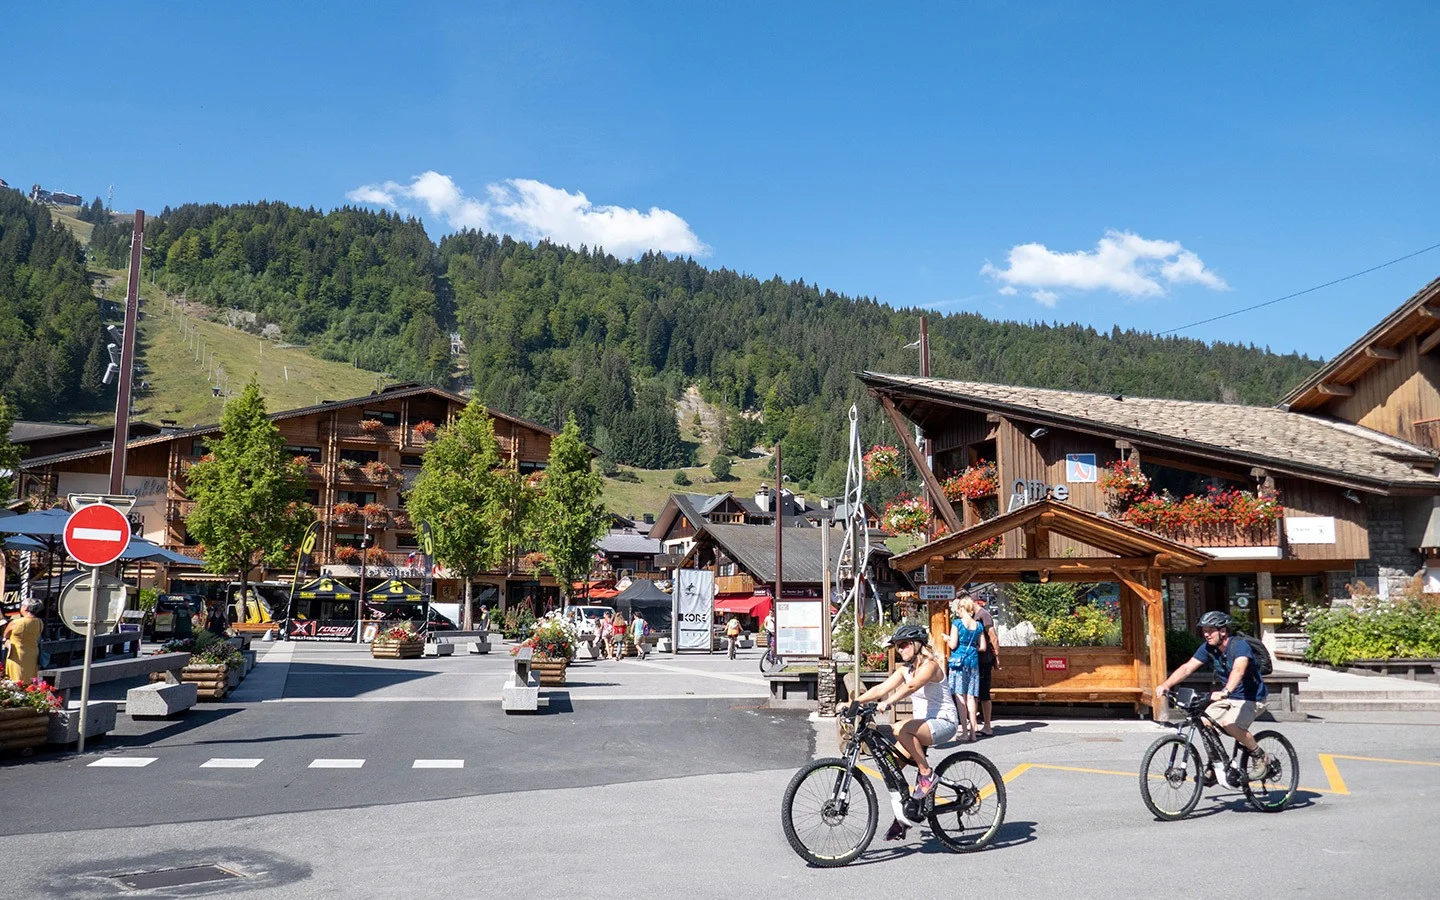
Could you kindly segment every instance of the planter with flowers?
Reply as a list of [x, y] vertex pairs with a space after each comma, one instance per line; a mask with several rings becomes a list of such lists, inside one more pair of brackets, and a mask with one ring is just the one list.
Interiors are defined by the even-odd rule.
[[1099, 486], [1109, 499], [1112, 507], [1119, 509], [1123, 509], [1147, 496], [1150, 490], [1150, 479], [1142, 472], [1139, 462], [1132, 458], [1115, 461], [1107, 465], [1099, 478]]
[[385, 427], [384, 423], [378, 419], [369, 418], [360, 420], [359, 425], [360, 429], [367, 434], [374, 435], [380, 434], [384, 431]]
[[368, 522], [372, 524], [382, 523], [388, 519], [389, 513], [389, 509], [385, 504], [376, 502], [371, 502], [362, 507], [360, 511]]
[[332, 508], [332, 512], [334, 517], [337, 522], [348, 522], [360, 513], [360, 507], [355, 503], [346, 501], [335, 504]]
[[900, 452], [896, 447], [888, 445], [875, 445], [863, 457], [863, 462], [866, 479], [877, 480], [888, 478], [901, 478], [903, 474]]
[[965, 556], [972, 559], [987, 559], [996, 557], [1003, 547], [1003, 537], [998, 535], [990, 539], [976, 543], [964, 549]]
[[367, 479], [374, 481], [384, 481], [391, 475], [392, 469], [385, 463], [377, 460], [373, 460], [366, 463], [362, 466], [362, 470]]
[[[196, 684], [198, 700], [219, 701], [243, 679], [245, 671], [245, 657], [238, 648], [227, 640], [217, 638], [207, 632], [201, 632], [199, 638], [168, 641], [156, 653], [190, 652], [190, 659], [180, 671], [179, 677], [182, 682]], [[166, 681], [166, 673], [156, 672], [149, 675], [152, 682]]]
[[977, 463], [948, 478], [941, 484], [946, 496], [952, 503], [963, 499], [974, 500], [996, 495], [998, 487], [998, 479], [996, 463], [980, 459]]
[[557, 619], [542, 619], [535, 627], [530, 637], [511, 650], [513, 656], [517, 653], [520, 646], [532, 648], [531, 668], [537, 675], [542, 686], [564, 686], [565, 674], [576, 647], [575, 633], [567, 623]]
[[365, 562], [369, 565], [382, 565], [388, 562], [388, 558], [386, 552], [382, 549], [378, 547], [370, 547], [365, 550], [364, 555]]
[[357, 460], [349, 458], [341, 458], [337, 463], [338, 470], [342, 476], [354, 478], [358, 475], [362, 464]]
[[416, 628], [413, 622], [407, 620], [402, 622], [382, 625], [371, 644], [372, 658], [405, 659], [416, 659], [423, 655], [424, 637]]
[[423, 420], [415, 423], [412, 427], [412, 433], [413, 443], [417, 445], [424, 445], [434, 439], [438, 431], [436, 424], [428, 420]]
[[345, 564], [353, 564], [358, 562], [361, 557], [361, 549], [352, 545], [341, 544], [335, 547], [334, 554], [336, 561]]
[[61, 709], [63, 704], [60, 698], [47, 683], [38, 678], [24, 685], [0, 677], [0, 752], [15, 752], [27, 757], [33, 754], [35, 749], [47, 742], [51, 713]]

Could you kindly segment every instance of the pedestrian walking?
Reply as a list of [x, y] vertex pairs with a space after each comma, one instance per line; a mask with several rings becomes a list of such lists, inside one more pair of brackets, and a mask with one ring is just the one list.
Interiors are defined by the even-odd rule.
[[229, 625], [221, 605], [209, 602], [205, 626], [205, 630], [221, 638], [226, 637]]
[[732, 615], [726, 626], [726, 634], [728, 641], [728, 658], [732, 660], [737, 658], [737, 648], [738, 642], [741, 632], [741, 626], [738, 618]]
[[631, 631], [638, 655], [641, 660], [647, 659], [648, 649], [643, 639], [650, 633], [648, 624], [641, 614], [636, 612], [633, 617]]
[[616, 657], [617, 661], [624, 658], [626, 650], [626, 643], [628, 639], [627, 626], [623, 614], [617, 612], [613, 620], [613, 630], [615, 638], [615, 643]]
[[992, 613], [988, 610], [986, 599], [982, 596], [975, 598], [977, 620], [985, 630], [985, 642], [979, 656], [979, 685], [978, 696], [980, 716], [981, 734], [993, 737], [991, 689], [992, 670], [999, 669], [998, 635]]
[[613, 618], [611, 613], [605, 612], [599, 623], [598, 628], [602, 644], [601, 651], [601, 659], [613, 658], [614, 639], [613, 626]]
[[971, 742], [978, 740], [977, 701], [979, 690], [979, 653], [985, 642], [984, 628], [975, 617], [976, 605], [970, 597], [962, 597], [954, 604], [958, 616], [946, 637], [946, 644], [950, 650], [948, 684], [957, 709], [964, 710], [964, 738]]
[[6, 624], [3, 631], [3, 638], [7, 642], [8, 652], [5, 663], [5, 677], [18, 684], [25, 685], [37, 677], [39, 665], [39, 644], [43, 623], [35, 613], [39, 608], [39, 601], [29, 598], [22, 601], [19, 614]]

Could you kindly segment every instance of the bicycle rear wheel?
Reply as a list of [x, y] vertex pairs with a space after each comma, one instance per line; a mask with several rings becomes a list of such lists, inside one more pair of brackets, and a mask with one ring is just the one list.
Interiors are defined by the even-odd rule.
[[759, 663], [760, 671], [766, 675], [779, 670], [782, 666], [782, 662], [780, 658], [768, 649], [761, 657]]
[[959, 751], [945, 758], [935, 768], [937, 783], [928, 811], [928, 820], [935, 837], [948, 848], [957, 852], [969, 852], [981, 849], [991, 843], [1003, 823], [1006, 809], [1005, 785], [997, 768], [987, 757], [972, 751]]
[[1258, 747], [1270, 756], [1269, 764], [1262, 770], [1252, 771], [1252, 752], [1244, 750], [1241, 761], [1242, 769], [1248, 776], [1243, 786], [1244, 794], [1252, 806], [1263, 812], [1278, 812], [1290, 804], [1298, 787], [1298, 757], [1292, 745], [1283, 735], [1274, 731], [1262, 731], [1254, 735]]
[[801, 768], [790, 781], [782, 799], [782, 822], [787, 841], [798, 855], [812, 865], [820, 867], [833, 867], [845, 865], [863, 853], [873, 839], [877, 826], [878, 804], [874, 789], [867, 777], [857, 769], [848, 769], [848, 790], [841, 794], [841, 788], [847, 779], [847, 765], [842, 758], [825, 758]]
[[1198, 803], [1203, 789], [1203, 770], [1199, 754], [1194, 746], [1178, 735], [1170, 735], [1159, 739], [1148, 748], [1142, 760], [1139, 782], [1142, 797], [1148, 809], [1157, 817], [1164, 820], [1178, 820], [1190, 814]]

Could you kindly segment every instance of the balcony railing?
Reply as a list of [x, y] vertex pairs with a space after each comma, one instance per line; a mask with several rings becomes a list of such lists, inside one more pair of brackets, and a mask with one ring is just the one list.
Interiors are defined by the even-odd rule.
[[400, 426], [381, 425], [377, 428], [366, 429], [356, 424], [341, 423], [335, 426], [335, 436], [344, 442], [395, 444], [399, 443], [402, 430]]
[[1232, 524], [1225, 524], [1179, 529], [1170, 529], [1156, 532], [1173, 540], [1195, 547], [1221, 547], [1230, 548], [1259, 547], [1276, 547], [1280, 545], [1280, 523], [1277, 521], [1257, 526], [1243, 526]]
[[718, 576], [715, 581], [717, 593], [724, 594], [746, 594], [753, 593], [755, 585], [753, 578], [748, 575]]
[[[418, 551], [402, 550], [381, 550], [376, 554], [372, 547], [372, 551], [366, 559], [365, 564], [371, 566], [405, 567], [411, 565], [409, 561], [411, 552], [416, 552], [417, 567], [419, 556]], [[340, 558], [338, 547], [331, 550], [317, 552], [316, 556], [320, 565], [347, 565], [358, 566], [362, 564], [359, 557], [347, 559]]]

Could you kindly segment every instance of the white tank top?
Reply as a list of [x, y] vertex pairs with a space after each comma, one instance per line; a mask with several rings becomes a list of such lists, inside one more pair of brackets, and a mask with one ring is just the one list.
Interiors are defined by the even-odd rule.
[[[912, 714], [915, 719], [933, 719], [958, 723], [958, 712], [944, 680], [924, 683], [910, 698], [912, 702]], [[913, 684], [914, 676], [909, 666], [901, 667], [902, 675], [907, 685]]]

